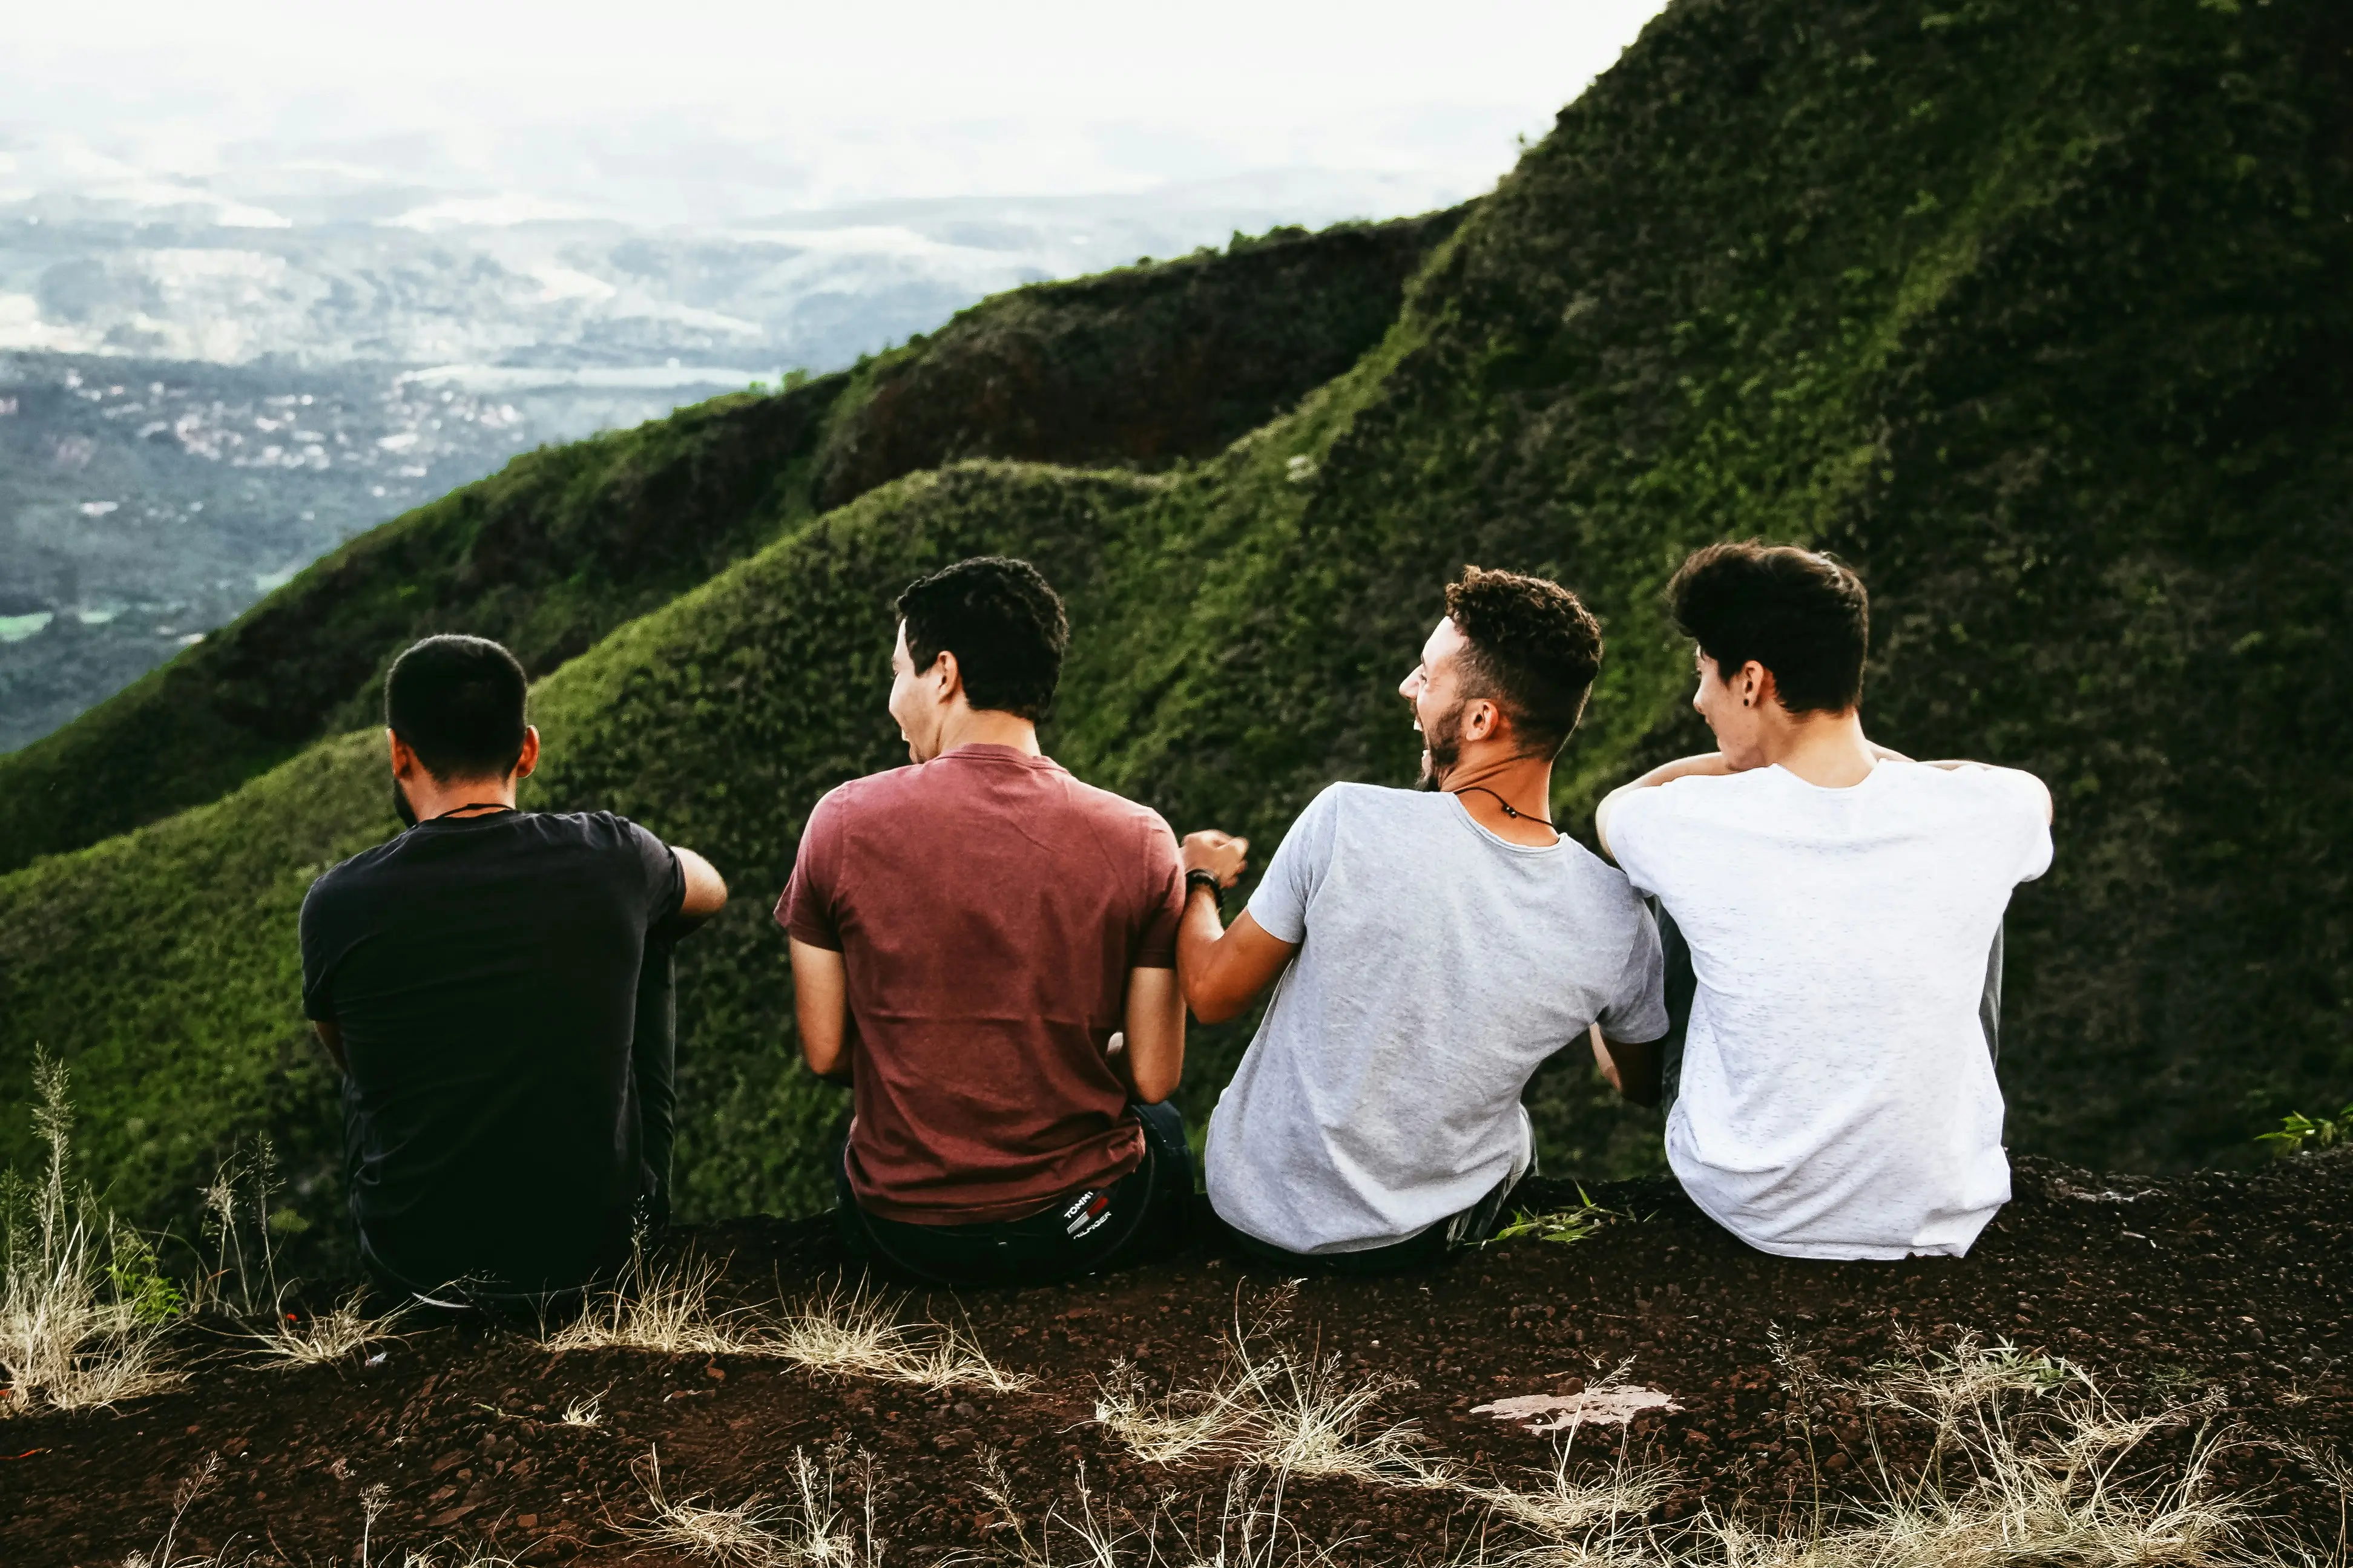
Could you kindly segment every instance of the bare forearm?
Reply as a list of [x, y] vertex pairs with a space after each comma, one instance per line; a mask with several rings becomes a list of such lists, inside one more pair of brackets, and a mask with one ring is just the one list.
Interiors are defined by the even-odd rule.
[[1217, 1009], [1213, 1000], [1220, 993], [1226, 933], [1218, 901], [1206, 889], [1197, 884], [1189, 887], [1177, 934], [1178, 970], [1184, 999], [1195, 1017], [1205, 1023], [1223, 1022], [1233, 1014]]

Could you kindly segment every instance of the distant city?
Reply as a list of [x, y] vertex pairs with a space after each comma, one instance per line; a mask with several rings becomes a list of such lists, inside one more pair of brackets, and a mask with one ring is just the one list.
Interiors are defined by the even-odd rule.
[[1420, 210], [1461, 194], [1390, 180], [1291, 174], [1137, 195], [883, 202], [702, 233], [569, 219], [493, 224], [461, 207], [381, 221], [295, 221], [231, 207], [138, 207], [72, 195], [38, 195], [0, 206], [0, 752], [29, 744], [216, 628], [348, 537], [500, 468], [516, 452], [660, 416], [676, 406], [801, 370], [828, 370], [934, 327], [960, 308], [1004, 289], [1224, 243], [1234, 232]]

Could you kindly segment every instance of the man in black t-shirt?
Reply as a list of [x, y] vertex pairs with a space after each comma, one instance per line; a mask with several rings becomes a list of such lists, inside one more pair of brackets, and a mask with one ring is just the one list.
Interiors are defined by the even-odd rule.
[[723, 904], [726, 887], [707, 861], [611, 813], [557, 815], [518, 811], [515, 786], [537, 764], [539, 736], [525, 721], [523, 671], [500, 645], [473, 637], [436, 637], [407, 649], [388, 675], [385, 702], [396, 801], [407, 830], [329, 870], [311, 887], [301, 918], [305, 1011], [343, 1074], [350, 1202], [364, 1261], [387, 1286], [434, 1299], [540, 1299], [575, 1288], [625, 1258], [633, 1224], [666, 1209], [671, 1079], [670, 944]]

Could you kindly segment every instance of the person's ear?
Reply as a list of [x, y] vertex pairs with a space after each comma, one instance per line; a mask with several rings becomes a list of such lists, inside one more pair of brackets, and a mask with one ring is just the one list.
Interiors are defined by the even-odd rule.
[[396, 731], [387, 727], [385, 732], [387, 739], [390, 766], [396, 777], [403, 779], [409, 777], [417, 765], [415, 752], [400, 737]]
[[540, 756], [541, 747], [540, 734], [535, 726], [527, 725], [523, 742], [512, 777], [518, 781], [529, 777], [534, 771]]
[[1758, 661], [1752, 659], [1744, 663], [1739, 672], [1739, 688], [1743, 706], [1751, 708], [1762, 706], [1771, 693], [1771, 673]]
[[1501, 714], [1499, 705], [1490, 699], [1477, 699], [1472, 704], [1462, 731], [1465, 740], [1484, 741], [1493, 738], [1501, 727]]
[[943, 649], [936, 658], [930, 674], [935, 680], [935, 700], [943, 703], [951, 701], [961, 689], [961, 675], [955, 655], [950, 651]]

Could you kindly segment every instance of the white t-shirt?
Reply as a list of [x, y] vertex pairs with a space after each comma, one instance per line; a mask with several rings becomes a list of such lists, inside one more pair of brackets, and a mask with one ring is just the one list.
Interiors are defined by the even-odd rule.
[[1624, 876], [1568, 838], [1541, 847], [1512, 844], [1480, 826], [1455, 795], [1340, 783], [1321, 793], [1283, 837], [1248, 907], [1260, 927], [1300, 949], [1279, 980], [1258, 1032], [1212, 1114], [1205, 1150], [1208, 1197], [1224, 1222], [1265, 1243], [1297, 1253], [1346, 1253], [1396, 1244], [1475, 1205], [1531, 1163], [1530, 1128], [1519, 1099], [1536, 1067], [1564, 1047], [1583, 1051], [1589, 1024], [1628, 1043], [1653, 1040], [1668, 1032], [1657, 927]]
[[1656, 894], [1689, 944], [1697, 984], [1666, 1144], [1670, 1165], [1694, 1203], [1751, 1246], [1782, 1256], [1846, 1259], [1964, 1253], [2011, 1192], [2001, 1137], [2004, 1107], [1978, 1012], [1989, 951], [2014, 885], [2043, 874], [2053, 854], [2042, 792], [2032, 777], [2011, 770], [1883, 762], [1855, 787], [1818, 788], [1777, 765], [1726, 776], [1692, 776], [1621, 797], [1609, 822], [1609, 845], [1637, 889]]

